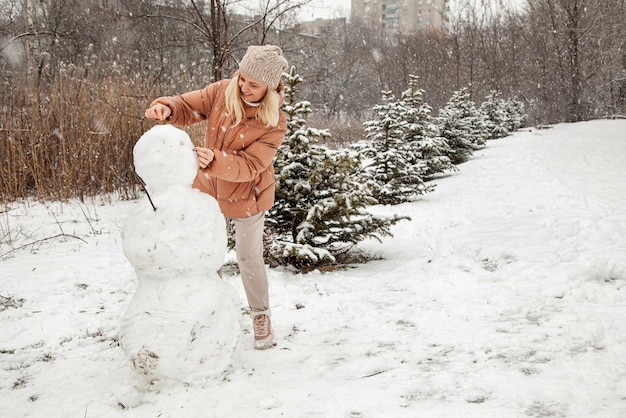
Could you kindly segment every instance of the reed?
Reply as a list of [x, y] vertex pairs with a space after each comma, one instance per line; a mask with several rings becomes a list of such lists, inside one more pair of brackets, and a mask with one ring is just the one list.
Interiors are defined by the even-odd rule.
[[[106, 194], [116, 194], [123, 198], [135, 198], [139, 194], [138, 181], [133, 168], [132, 149], [136, 141], [153, 123], [143, 118], [144, 109], [156, 97], [172, 90], [173, 86], [154, 85], [148, 75], [122, 73], [114, 66], [109, 71], [95, 70], [90, 64], [79, 67], [73, 65], [59, 66], [54, 72], [44, 65], [37, 71], [27, 71], [21, 74], [13, 74], [10, 80], [3, 82], [0, 107], [5, 110], [5, 118], [0, 120], [0, 159], [3, 163], [0, 172], [0, 199], [5, 203], [25, 198], [34, 198], [38, 200], [67, 200], [73, 198], [81, 199]], [[195, 127], [190, 130], [195, 141], [202, 138], [202, 127]]]

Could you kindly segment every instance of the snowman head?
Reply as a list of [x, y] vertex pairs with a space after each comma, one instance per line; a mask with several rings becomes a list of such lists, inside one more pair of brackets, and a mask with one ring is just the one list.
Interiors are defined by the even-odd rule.
[[135, 145], [133, 151], [135, 170], [145, 183], [155, 190], [159, 190], [174, 185], [186, 185], [191, 186], [196, 175], [198, 165], [194, 147], [188, 134], [184, 131], [169, 125], [157, 125], [144, 133]]

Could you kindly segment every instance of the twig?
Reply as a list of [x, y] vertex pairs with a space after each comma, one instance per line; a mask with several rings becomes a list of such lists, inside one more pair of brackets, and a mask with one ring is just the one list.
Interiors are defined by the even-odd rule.
[[143, 189], [147, 196], [150, 203], [153, 208], [154, 211], [158, 210], [157, 209], [153, 202], [149, 193], [143, 182], [142, 181], [141, 185]]
[[[138, 181], [142, 189], [146, 194], [150, 203], [153, 208], [154, 211], [158, 210], [157, 209], [153, 202], [149, 193], [145, 185], [145, 184], [141, 178], [131, 166], [131, 171], [134, 175]], [[118, 179], [122, 180], [120, 176], [116, 174], [115, 174]]]
[[145, 184], [139, 175], [133, 170], [134, 171], [132, 171], [138, 180], [143, 190], [146, 194], [150, 203], [153, 208], [154, 211], [158, 210], [157, 209], [153, 202], [149, 193], [145, 185]]
[[384, 369], [386, 370], [381, 370], [367, 375], [360, 377], [362, 378], [366, 378], [375, 376], [381, 374], [390, 370], [391, 369]]
[[54, 217], [55, 221], [57, 224], [60, 230], [62, 235], [66, 235], [65, 234], [62, 227], [60, 222], [58, 220], [55, 214], [51, 212], [52, 216]]
[[61, 237], [65, 237], [74, 238], [80, 240], [87, 244], [87, 241], [77, 236], [63, 233], [53, 236], [36, 240], [30, 243], [22, 245], [18, 247], [12, 249], [0, 255], [0, 258], [3, 258], [9, 254], [18, 250], [44, 242], [48, 240], [52, 240]]
[[79, 205], [80, 208], [91, 229], [92, 230], [92, 234], [97, 235], [96, 231], [91, 222], [91, 221], [85, 212], [85, 211], [82, 206], [83, 205]]

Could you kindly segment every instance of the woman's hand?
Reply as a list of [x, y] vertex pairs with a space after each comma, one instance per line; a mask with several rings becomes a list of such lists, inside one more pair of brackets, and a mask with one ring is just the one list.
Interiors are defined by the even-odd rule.
[[145, 110], [145, 115], [146, 117], [156, 121], [164, 121], [168, 119], [171, 115], [172, 111], [169, 107], [160, 103], [158, 103]]
[[207, 168], [214, 158], [214, 152], [210, 149], [208, 148], [196, 147], [194, 149], [197, 155], [198, 159], [198, 164], [200, 168]]

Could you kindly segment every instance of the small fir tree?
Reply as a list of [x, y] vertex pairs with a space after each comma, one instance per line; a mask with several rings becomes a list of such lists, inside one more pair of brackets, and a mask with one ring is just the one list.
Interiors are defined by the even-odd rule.
[[502, 95], [497, 91], [492, 91], [481, 105], [480, 109], [484, 114], [486, 118], [486, 124], [490, 134], [489, 139], [495, 139], [507, 136], [516, 131], [525, 124], [526, 116], [523, 103], [515, 99], [511, 99], [505, 100], [500, 97]]
[[485, 147], [485, 140], [489, 137], [489, 133], [485, 123], [485, 117], [470, 98], [467, 87], [455, 92], [444, 108], [440, 110], [437, 120], [440, 130], [440, 136], [445, 138], [450, 148], [449, 157], [453, 164], [459, 164], [468, 160], [475, 151]]
[[516, 99], [509, 99], [504, 103], [505, 109], [507, 116], [507, 128], [511, 133], [518, 130], [525, 125], [528, 117], [526, 113], [524, 103]]
[[425, 168], [422, 174], [424, 180], [429, 181], [438, 174], [457, 170], [448, 157], [451, 151], [445, 139], [439, 136], [439, 129], [431, 115], [432, 109], [423, 99], [424, 90], [418, 88], [418, 77], [410, 74], [408, 89], [402, 93], [401, 98], [407, 106], [403, 118], [406, 122], [405, 139], [414, 152], [412, 163], [417, 164], [425, 163]]
[[365, 207], [377, 203], [357, 181], [355, 175], [361, 163], [356, 152], [334, 151], [316, 144], [317, 139], [330, 136], [328, 132], [307, 127], [306, 118], [311, 112], [310, 102], [297, 100], [298, 85], [303, 81], [293, 66], [285, 77], [285, 101], [283, 109], [287, 116], [287, 131], [283, 145], [278, 149], [275, 162], [276, 176], [276, 202], [270, 213], [268, 224], [271, 241], [267, 247], [269, 260], [274, 264], [292, 265], [298, 269], [305, 271], [331, 264], [344, 263], [351, 260], [351, 251], [358, 242], [370, 237], [380, 240], [384, 236], [390, 236], [390, 227], [405, 217], [377, 217], [366, 212]]
[[364, 162], [360, 175], [361, 180], [369, 189], [376, 200], [381, 204], [396, 204], [416, 200], [419, 196], [433, 189], [424, 183], [424, 176], [428, 169], [419, 149], [416, 145], [416, 138], [409, 135], [411, 128], [415, 128], [408, 120], [408, 113], [417, 113], [419, 109], [411, 109], [403, 100], [397, 101], [391, 92], [383, 92], [382, 103], [377, 105], [373, 109], [377, 114], [377, 119], [365, 122], [366, 137], [370, 142], [369, 146], [360, 146], [355, 147], [360, 153]]
[[496, 139], [505, 137], [510, 135], [509, 126], [508, 122], [509, 118], [508, 110], [506, 106], [506, 102], [499, 96], [501, 96], [500, 92], [493, 90], [485, 99], [485, 100], [480, 106], [480, 110], [485, 116], [485, 122], [489, 135], [488, 139]]

